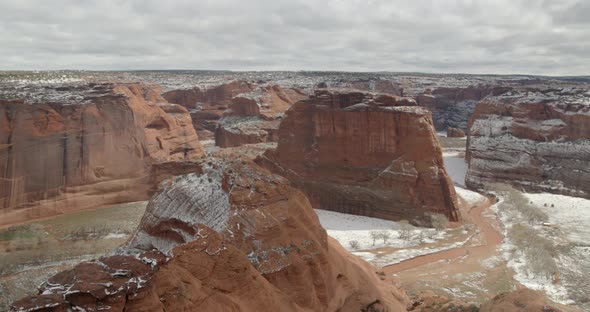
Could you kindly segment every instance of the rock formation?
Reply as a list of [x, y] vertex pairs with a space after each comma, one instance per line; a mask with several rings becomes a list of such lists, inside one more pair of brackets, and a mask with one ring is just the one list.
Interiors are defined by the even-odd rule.
[[339, 89], [353, 91], [359, 91], [379, 93], [387, 94], [397, 96], [403, 96], [403, 89], [400, 84], [386, 79], [364, 79], [366, 80], [338, 81], [329, 81], [320, 83], [316, 85], [316, 88], [325, 89]]
[[137, 230], [118, 255], [80, 264], [73, 269], [57, 274], [40, 287], [39, 294], [22, 299], [13, 304], [12, 310], [43, 311], [75, 310], [96, 311], [107, 309], [111, 311], [404, 311], [409, 301], [404, 292], [378, 279], [373, 269], [359, 258], [350, 255], [333, 239], [328, 238], [309, 202], [303, 193], [291, 187], [285, 179], [245, 161], [218, 161], [212, 159], [202, 165], [201, 173], [178, 177], [164, 184], [163, 189], [153, 197]]
[[447, 137], [450, 137], [461, 138], [465, 137], [465, 133], [463, 130], [455, 128], [450, 127], [448, 128], [447, 129]]
[[64, 88], [63, 92], [81, 94], [78, 103], [51, 102], [30, 104], [23, 100], [0, 101], [0, 225], [40, 218], [72, 211], [98, 207], [104, 205], [148, 199], [150, 190], [161, 180], [173, 174], [190, 172], [191, 161], [198, 159], [203, 152], [187, 111], [183, 107], [168, 103], [160, 97], [158, 88], [135, 84], [125, 85], [100, 84], [79, 86], [76, 91]]
[[416, 100], [419, 106], [425, 107], [432, 112], [434, 124], [437, 130], [442, 131], [450, 127], [466, 130], [469, 119], [473, 113], [477, 102], [481, 100], [488, 95], [498, 95], [508, 90], [510, 88], [497, 86], [477, 85], [479, 86], [471, 86], [464, 88], [457, 88], [443, 87], [432, 90], [428, 89], [423, 94], [416, 96]]
[[295, 88], [284, 89], [277, 85], [269, 85], [258, 87], [255, 91], [245, 94], [240, 95], [232, 99], [230, 109], [225, 112], [216, 129], [215, 134], [216, 145], [222, 147], [234, 147], [247, 144], [277, 141], [278, 127], [285, 111], [296, 102], [309, 97], [303, 92]]
[[240, 94], [255, 91], [256, 85], [242, 81], [234, 81], [203, 90], [197, 87], [190, 89], [182, 89], [169, 91], [161, 94], [168, 102], [182, 105], [189, 110], [193, 123], [198, 135], [202, 139], [212, 139], [218, 122], [225, 110], [229, 108], [233, 98]]
[[491, 96], [479, 103], [470, 123], [467, 157], [469, 161], [469, 168], [465, 183], [471, 188], [481, 188], [485, 182], [506, 182], [528, 191], [549, 192], [590, 198], [590, 94], [587, 89], [564, 86], [553, 88], [545, 86], [534, 88], [523, 88], [511, 91], [499, 96]]
[[316, 208], [394, 220], [409, 218], [418, 223], [428, 223], [427, 213], [442, 213], [454, 222], [459, 219], [455, 191], [443, 165], [441, 149], [432, 125], [431, 113], [423, 108], [417, 107], [413, 99], [359, 92], [335, 93], [320, 89], [310, 100], [301, 101], [293, 105], [280, 125], [278, 147], [265, 153], [258, 162], [287, 177], [306, 193]]

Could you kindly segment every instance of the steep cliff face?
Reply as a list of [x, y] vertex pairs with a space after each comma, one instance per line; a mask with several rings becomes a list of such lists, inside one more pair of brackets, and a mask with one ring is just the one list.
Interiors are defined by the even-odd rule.
[[497, 95], [509, 90], [509, 87], [491, 86], [480, 85], [478, 86], [471, 86], [464, 88], [451, 88], [443, 87], [432, 90], [426, 90], [423, 94], [416, 96], [416, 100], [419, 105], [428, 109], [432, 112], [435, 128], [440, 131], [444, 131], [449, 127], [465, 130], [467, 129], [468, 122], [475, 109], [476, 103], [488, 95]]
[[119, 255], [80, 264], [72, 270], [60, 273], [41, 286], [39, 295], [25, 298], [13, 304], [13, 310], [35, 307], [31, 311], [60, 311], [59, 309], [80, 309], [97, 311], [109, 305], [111, 311], [403, 311], [409, 301], [403, 292], [379, 280], [373, 269], [358, 258], [349, 254], [335, 241], [328, 238], [309, 202], [303, 193], [291, 187], [286, 180], [250, 163], [239, 161], [218, 161], [211, 159], [201, 168], [201, 173], [178, 177], [167, 184], [150, 202], [138, 229]]
[[358, 92], [340, 93], [331, 93], [327, 91], [318, 91], [310, 100], [298, 102], [289, 110], [280, 126], [277, 150], [269, 150], [258, 162], [289, 178], [308, 195], [315, 207], [329, 210], [394, 220], [408, 218], [420, 223], [427, 223], [426, 213], [432, 212], [445, 214], [449, 219], [455, 221], [459, 219], [455, 191], [443, 165], [441, 149], [432, 125], [431, 114], [426, 110], [416, 106], [412, 99]]
[[234, 97], [240, 94], [254, 91], [257, 85], [242, 81], [234, 81], [228, 83], [202, 90], [197, 87], [190, 89], [174, 90], [163, 93], [162, 95], [168, 102], [182, 105], [189, 110], [192, 118], [194, 127], [201, 139], [211, 139], [218, 122], [225, 110], [229, 108]]
[[469, 164], [466, 182], [469, 187], [478, 188], [487, 182], [506, 182], [529, 191], [550, 192], [590, 198], [590, 93], [585, 89], [564, 86], [557, 88], [524, 88], [506, 93], [500, 96], [486, 98], [478, 106], [470, 122], [467, 157]]
[[229, 109], [225, 112], [218, 125], [215, 132], [215, 137], [216, 145], [222, 147], [235, 147], [247, 144], [277, 141], [278, 137], [278, 128], [284, 113], [291, 105], [300, 100], [308, 98], [308, 95], [302, 91], [294, 88], [283, 89], [278, 85], [268, 85], [259, 87], [253, 92], [242, 94], [233, 98]]
[[[203, 152], [186, 110], [178, 105], [169, 104], [159, 96], [159, 89], [133, 84], [129, 85], [92, 85], [82, 86], [87, 97], [82, 101], [86, 104], [66, 103], [29, 104], [24, 101], [0, 101], [0, 225], [110, 204], [147, 199], [150, 189], [178, 164], [198, 159]], [[159, 170], [157, 175], [152, 175], [152, 167], [166, 165], [170, 170]]]

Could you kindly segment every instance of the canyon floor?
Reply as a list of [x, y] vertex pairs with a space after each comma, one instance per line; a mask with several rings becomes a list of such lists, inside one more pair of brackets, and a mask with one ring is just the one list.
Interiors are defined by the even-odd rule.
[[[316, 209], [322, 224], [331, 236], [340, 242], [347, 250], [373, 264], [381, 278], [402, 285], [411, 297], [430, 290], [438, 295], [456, 298], [466, 302], [479, 304], [501, 293], [525, 286], [545, 291], [549, 298], [564, 304], [571, 304], [575, 302], [577, 306], [562, 306], [562, 310], [588, 309], [587, 278], [580, 279], [579, 275], [589, 275], [588, 263], [580, 260], [587, 258], [588, 246], [582, 243], [588, 239], [587, 229], [590, 224], [590, 201], [578, 199], [575, 203], [569, 198], [559, 198], [554, 195], [526, 195], [550, 213], [555, 205], [568, 204], [587, 211], [582, 217], [571, 213], [551, 214], [551, 224], [560, 228], [563, 243], [571, 242], [575, 246], [558, 256], [561, 262], [577, 262], [567, 270], [562, 270], [562, 285], [544, 285], [544, 280], [532, 277], [518, 268], [522, 262], [511, 248], [510, 241], [505, 239], [505, 223], [518, 221], [506, 218], [493, 197], [488, 198], [463, 188], [466, 165], [463, 158], [465, 139], [440, 137], [445, 150], [445, 164], [460, 197], [463, 225], [455, 224], [450, 228], [438, 230], [414, 227], [406, 223], [355, 216]], [[78, 262], [107, 254], [124, 242], [138, 223], [145, 210], [146, 202], [137, 202], [59, 216], [54, 218], [0, 229], [0, 310], [5, 310], [10, 302], [25, 295], [36, 293], [36, 287], [44, 280], [59, 271], [73, 267]], [[203, 142], [207, 153], [220, 156], [245, 155], [253, 158], [273, 144], [261, 144], [236, 148], [222, 149], [211, 146], [211, 142]], [[388, 233], [385, 238], [372, 239], [375, 233]]]

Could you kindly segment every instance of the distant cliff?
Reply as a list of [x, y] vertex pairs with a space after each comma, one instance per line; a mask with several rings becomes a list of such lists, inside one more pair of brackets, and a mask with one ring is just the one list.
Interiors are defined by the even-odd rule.
[[479, 103], [470, 121], [467, 156], [469, 167], [466, 179], [467, 186], [478, 189], [488, 182], [502, 182], [511, 184], [528, 191], [548, 192], [590, 198], [590, 94], [587, 89], [571, 87], [550, 88], [552, 87], [519, 88], [498, 96], [490, 96]]

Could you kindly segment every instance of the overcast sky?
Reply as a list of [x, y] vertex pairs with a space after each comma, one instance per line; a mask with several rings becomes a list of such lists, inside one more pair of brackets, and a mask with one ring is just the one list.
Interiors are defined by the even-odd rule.
[[560, 75], [590, 75], [590, 0], [434, 0], [428, 1], [362, 0], [53, 0], [0, 0], [0, 69], [188, 69], [398, 71], [485, 73], [514, 73]]

